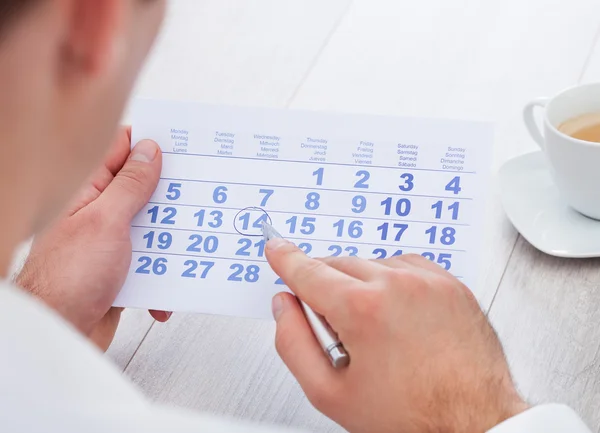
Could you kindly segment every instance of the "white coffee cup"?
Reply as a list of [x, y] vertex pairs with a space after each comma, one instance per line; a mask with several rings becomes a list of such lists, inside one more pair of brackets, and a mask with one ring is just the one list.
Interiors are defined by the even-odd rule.
[[[570, 137], [557, 129], [563, 122], [581, 115], [592, 113], [600, 113], [600, 82], [572, 87], [551, 98], [539, 98], [527, 104], [523, 111], [525, 124], [532, 137], [540, 146], [545, 153], [550, 164], [553, 178], [565, 202], [582, 214], [595, 219], [600, 219], [600, 143], [589, 142]], [[534, 114], [536, 107], [544, 108], [543, 119], [543, 133], [538, 127]]]

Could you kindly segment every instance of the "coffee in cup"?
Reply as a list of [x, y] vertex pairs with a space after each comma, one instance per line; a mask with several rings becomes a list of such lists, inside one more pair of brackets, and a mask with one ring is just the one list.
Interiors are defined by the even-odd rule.
[[577, 139], [590, 142], [600, 143], [600, 113], [587, 113], [572, 118], [563, 122], [558, 126], [558, 130], [565, 134]]

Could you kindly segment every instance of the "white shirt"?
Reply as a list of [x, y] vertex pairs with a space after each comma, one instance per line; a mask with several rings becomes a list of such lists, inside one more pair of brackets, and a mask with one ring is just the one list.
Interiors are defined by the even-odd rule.
[[[106, 433], [163, 432], [243, 433], [280, 431], [288, 429], [244, 424], [152, 404], [92, 345], [58, 316], [37, 300], [8, 285], [0, 283], [0, 431], [8, 433], [56, 433]], [[534, 408], [495, 427], [488, 433], [592, 433], [573, 411], [562, 405], [547, 405]]]

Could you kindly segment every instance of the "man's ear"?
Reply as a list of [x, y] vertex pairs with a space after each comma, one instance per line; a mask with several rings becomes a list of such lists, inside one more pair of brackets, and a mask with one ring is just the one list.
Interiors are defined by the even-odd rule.
[[126, 33], [126, 20], [127, 10], [130, 6], [129, 1], [125, 0], [61, 0], [67, 19], [67, 30], [64, 48], [69, 72], [83, 73], [87, 75], [98, 75], [114, 69], [121, 63], [125, 53]]

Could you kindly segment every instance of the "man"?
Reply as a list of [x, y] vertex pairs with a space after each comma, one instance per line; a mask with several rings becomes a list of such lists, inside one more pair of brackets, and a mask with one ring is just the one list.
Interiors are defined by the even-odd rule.
[[[123, 130], [114, 141], [117, 124], [135, 78], [162, 19], [164, 5], [162, 0], [2, 0], [0, 10], [0, 204], [0, 275], [6, 276], [12, 252], [19, 242], [38, 233], [29, 258], [17, 280], [20, 290], [5, 283], [0, 289], [0, 424], [5, 432], [237, 432], [266, 431], [266, 427], [253, 427], [152, 406], [100, 354], [112, 341], [121, 310], [110, 307], [125, 278], [131, 256], [129, 222], [149, 198], [157, 184], [161, 167], [161, 154], [155, 142], [142, 141], [130, 152], [129, 134]], [[499, 342], [469, 290], [441, 268], [419, 257], [409, 256], [374, 262], [355, 258], [310, 259], [285, 240], [272, 240], [267, 246], [267, 259], [286, 284], [333, 325], [353, 357], [350, 366], [342, 371], [333, 370], [315, 340], [294, 297], [286, 293], [275, 296], [272, 309], [277, 323], [276, 345], [280, 354], [315, 407], [351, 432], [590, 432], [569, 408], [558, 405], [531, 408], [517, 395]], [[155, 319], [166, 321], [170, 313], [153, 311]]]

